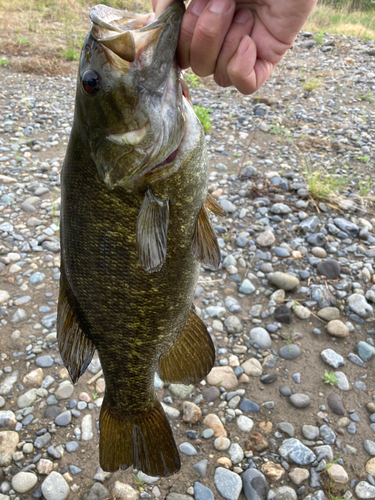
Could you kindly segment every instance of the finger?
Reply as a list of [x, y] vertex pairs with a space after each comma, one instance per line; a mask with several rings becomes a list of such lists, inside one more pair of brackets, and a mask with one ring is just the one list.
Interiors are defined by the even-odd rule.
[[237, 51], [230, 61], [227, 68], [228, 76], [235, 87], [243, 94], [251, 94], [260, 88], [272, 72], [276, 64], [272, 62], [257, 58], [257, 48], [254, 41], [247, 35], [243, 37]]
[[232, 83], [227, 72], [227, 67], [229, 62], [236, 52], [243, 37], [251, 32], [254, 22], [254, 17], [252, 11], [249, 9], [240, 9], [235, 15], [231, 26], [223, 42], [217, 63], [214, 76], [215, 82], [222, 87], [227, 87], [233, 84]]
[[[212, 0], [208, 3], [204, 0], [197, 0], [191, 3], [188, 10], [191, 10], [192, 14], [189, 18], [195, 25], [194, 29], [189, 28], [192, 36], [188, 54], [192, 70], [199, 76], [207, 76], [214, 73], [217, 61], [222, 44], [231, 24], [235, 9], [235, 4], [234, 0]], [[194, 20], [192, 16], [197, 17]], [[206, 8], [202, 9], [206, 4]]]

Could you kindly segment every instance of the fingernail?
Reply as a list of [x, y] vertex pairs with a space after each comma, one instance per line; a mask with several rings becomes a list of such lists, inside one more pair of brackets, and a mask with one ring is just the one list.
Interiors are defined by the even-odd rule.
[[234, 22], [235, 22], [239, 24], [244, 24], [249, 21], [252, 15], [251, 11], [247, 9], [244, 9], [237, 12], [234, 18]]
[[247, 35], [245, 35], [242, 40], [237, 50], [237, 51], [239, 54], [243, 54], [249, 49], [250, 45], [250, 37]]
[[209, 5], [209, 10], [214, 13], [220, 13], [218, 14], [226, 13], [229, 11], [232, 5], [232, 1], [230, 0], [212, 0]]
[[207, 5], [207, 0], [196, 0], [193, 4], [191, 10], [192, 13], [197, 16], [201, 15], [201, 14]]

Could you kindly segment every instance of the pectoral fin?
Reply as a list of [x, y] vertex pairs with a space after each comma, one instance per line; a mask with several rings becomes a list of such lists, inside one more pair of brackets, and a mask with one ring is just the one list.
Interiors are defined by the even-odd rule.
[[167, 246], [167, 234], [169, 219], [169, 204], [168, 200], [161, 200], [154, 195], [150, 187], [147, 190], [138, 215], [136, 230], [136, 241], [139, 260], [141, 265], [144, 270], [151, 273], [160, 270], [166, 260]]
[[192, 246], [192, 251], [195, 258], [202, 263], [214, 269], [218, 268], [220, 264], [221, 258], [220, 250], [214, 230], [208, 216], [205, 206], [202, 207], [198, 216]]
[[215, 349], [213, 343], [205, 325], [192, 308], [190, 311], [185, 327], [177, 337], [169, 350], [159, 358], [159, 373], [162, 380], [166, 382], [173, 383], [195, 384], [201, 381], [210, 371], [214, 364], [215, 356]]
[[61, 271], [59, 298], [57, 312], [57, 336], [60, 354], [73, 382], [76, 383], [81, 375], [84, 373], [91, 361], [95, 351], [95, 346], [91, 340], [83, 333], [77, 317], [74, 305], [74, 300], [69, 289], [65, 275], [64, 269], [62, 266]]
[[222, 207], [210, 193], [207, 193], [207, 195], [205, 203], [205, 207], [212, 212], [217, 215], [221, 216], [225, 216], [227, 212], [222, 208]]

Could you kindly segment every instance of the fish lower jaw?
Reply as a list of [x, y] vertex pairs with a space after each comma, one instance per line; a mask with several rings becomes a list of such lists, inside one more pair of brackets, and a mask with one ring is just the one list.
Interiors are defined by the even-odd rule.
[[139, 129], [135, 129], [121, 134], [114, 134], [107, 136], [108, 140], [122, 146], [127, 145], [137, 146], [144, 138], [147, 131], [148, 122], [146, 122], [144, 126]]

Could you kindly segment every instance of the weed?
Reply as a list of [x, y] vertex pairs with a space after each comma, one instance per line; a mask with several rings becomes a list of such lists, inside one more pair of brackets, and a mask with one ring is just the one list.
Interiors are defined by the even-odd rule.
[[6, 58], [1, 58], [0, 61], [0, 66], [5, 66], [9, 65], [9, 60]]
[[347, 182], [346, 178], [340, 177], [336, 177], [333, 175], [326, 172], [323, 168], [319, 168], [315, 170], [312, 169], [309, 164], [304, 173], [305, 178], [308, 188], [309, 192], [314, 199], [319, 200], [327, 200], [332, 198], [332, 196], [335, 196], [336, 192], [343, 190]]
[[184, 77], [186, 81], [190, 87], [196, 87], [199, 85], [199, 81], [196, 75], [191, 73], [186, 73], [185, 72]]
[[202, 125], [205, 132], [208, 132], [211, 128], [211, 120], [210, 115], [211, 109], [206, 109], [202, 107], [198, 106], [194, 106], [194, 109], [196, 114]]
[[328, 373], [326, 369], [325, 372], [325, 374], [321, 377], [325, 383], [333, 386], [334, 385], [340, 381], [335, 377], [335, 376], [334, 372], [332, 372]]
[[23, 37], [17, 37], [16, 42], [17, 40], [17, 43], [25, 45], [30, 45], [30, 41], [27, 38]]
[[369, 156], [365, 154], [366, 155], [357, 155], [356, 158], [357, 159], [362, 162], [368, 165], [369, 165], [370, 161], [370, 157]]
[[275, 123], [274, 125], [273, 123], [270, 132], [276, 135], [287, 136], [292, 132], [283, 125], [278, 124], [280, 123]]
[[235, 157], [241, 157], [242, 155], [242, 153], [236, 152], [234, 152], [233, 155]]
[[360, 195], [362, 196], [366, 196], [368, 193], [370, 189], [372, 180], [370, 177], [368, 180], [363, 183], [362, 182], [360, 179], [358, 182], [358, 186], [360, 191]]
[[80, 56], [80, 53], [74, 48], [76, 47], [68, 47], [68, 48], [62, 51], [61, 50], [61, 55], [67, 59], [68, 60], [78, 60]]
[[92, 393], [93, 398], [95, 401], [98, 397], [98, 393], [96, 392], [94, 393]]
[[372, 93], [369, 88], [367, 92], [367, 93], [363, 95], [359, 95], [359, 99], [362, 101], [369, 102], [369, 103], [373, 102], [374, 98]]
[[320, 83], [318, 79], [308, 79], [310, 80], [306, 80], [303, 85], [303, 90], [305, 90], [307, 92], [311, 92], [315, 90], [319, 87]]
[[320, 33], [316, 33], [314, 39], [315, 37], [315, 40], [316, 44], [320, 46], [323, 45], [324, 41], [324, 33], [321, 31]]

